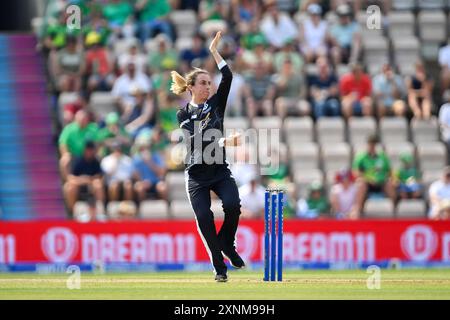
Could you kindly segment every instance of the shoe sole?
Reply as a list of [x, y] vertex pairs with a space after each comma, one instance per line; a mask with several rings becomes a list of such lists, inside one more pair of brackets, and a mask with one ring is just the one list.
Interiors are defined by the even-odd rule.
[[219, 280], [214, 280], [219, 283], [224, 283], [228, 281], [228, 279], [217, 279]]
[[237, 266], [234, 265], [229, 257], [222, 251], [221, 251], [223, 256], [230, 261], [231, 266], [235, 268], [236, 269], [245, 269], [245, 264], [242, 266], [241, 267]]

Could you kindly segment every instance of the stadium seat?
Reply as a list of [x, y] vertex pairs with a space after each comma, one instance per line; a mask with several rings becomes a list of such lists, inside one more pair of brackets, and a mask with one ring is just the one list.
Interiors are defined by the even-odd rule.
[[411, 10], [415, 8], [416, 4], [415, 5], [415, 0], [392, 0], [392, 8], [395, 10]]
[[351, 70], [350, 66], [346, 64], [341, 64], [337, 65], [336, 71], [338, 78], [340, 78], [344, 75], [349, 73]]
[[335, 170], [336, 171], [340, 169], [345, 168], [350, 166], [351, 156], [351, 150], [349, 144], [344, 142], [340, 142], [342, 143], [327, 144], [321, 145], [321, 153], [323, 165], [325, 171]]
[[289, 146], [289, 154], [291, 162], [295, 163], [295, 166], [301, 167], [304, 169], [311, 169], [320, 168], [319, 163], [320, 165], [319, 158], [319, 147], [316, 143], [312, 142], [306, 142], [299, 144], [293, 144]]
[[394, 206], [391, 200], [386, 198], [380, 199], [370, 199], [370, 198], [366, 200], [364, 207], [364, 218], [385, 218], [389, 219], [394, 217]]
[[446, 5], [446, 0], [417, 0], [417, 5], [419, 9], [424, 10], [429, 9], [433, 10], [440, 9], [445, 9]]
[[326, 144], [332, 144], [336, 142], [345, 142], [345, 127], [344, 120], [339, 117], [322, 117], [317, 120], [316, 125], [316, 130], [317, 140], [321, 145]]
[[170, 190], [169, 196], [171, 201], [172, 200], [188, 200], [187, 197], [186, 189], [185, 176], [184, 172], [168, 172], [165, 179], [168, 187], [168, 190]]
[[427, 120], [419, 120], [414, 117], [411, 121], [411, 129], [412, 139], [415, 143], [428, 142], [439, 141], [439, 126], [437, 118], [434, 115], [431, 119]]
[[116, 57], [122, 54], [127, 52], [131, 45], [135, 45], [139, 46], [140, 41], [136, 38], [123, 38], [125, 39], [120, 39], [114, 42], [113, 45], [113, 50], [114, 54]]
[[120, 202], [118, 201], [109, 201], [107, 204], [106, 208], [106, 212], [109, 218], [112, 219], [116, 219], [119, 217], [118, 213]]
[[306, 12], [298, 11], [294, 16], [294, 20], [299, 27], [308, 17], [308, 13]]
[[[368, 19], [370, 15], [365, 11], [360, 11], [356, 13], [356, 20], [358, 21], [362, 35], [363, 40], [374, 37], [381, 37], [383, 34], [383, 29], [381, 28], [377, 28], [369, 29], [367, 25]], [[380, 20], [381, 24], [382, 20]]]
[[330, 10], [325, 15], [325, 19], [329, 25], [332, 25], [338, 22], [338, 17], [336, 13], [334, 11]]
[[181, 219], [192, 220], [195, 216], [193, 210], [189, 201], [187, 200], [175, 200], [170, 202], [170, 214], [172, 218], [177, 219]]
[[427, 142], [419, 143], [417, 147], [417, 152], [419, 160], [420, 167], [422, 171], [431, 170], [435, 170], [442, 169], [447, 163], [447, 153], [446, 146], [441, 142], [437, 141], [435, 142]]
[[[88, 214], [89, 212], [89, 206], [88, 202], [84, 201], [77, 201], [74, 206], [73, 213], [74, 220], [82, 222], [88, 222], [90, 218]], [[97, 217], [93, 219], [95, 219], [100, 216], [104, 215], [104, 211], [103, 207], [100, 202], [96, 204], [96, 209]]]
[[287, 117], [284, 121], [284, 134], [289, 145], [290, 144], [304, 142], [310, 142], [314, 140], [313, 125], [312, 119], [308, 117], [300, 117], [302, 118], [294, 117]]
[[107, 115], [108, 113], [116, 111], [116, 104], [114, 96], [109, 92], [93, 92], [91, 96], [90, 103], [92, 111], [99, 117], [103, 117]]
[[388, 142], [384, 145], [386, 153], [386, 154], [389, 158], [391, 163], [391, 168], [395, 169], [399, 168], [400, 164], [400, 157], [402, 153], [407, 153], [412, 154], [415, 160], [415, 147], [412, 143], [407, 141], [399, 142], [394, 142], [394, 143], [387, 141]]
[[176, 32], [178, 37], [183, 38], [190, 38], [194, 35], [197, 25], [197, 18], [196, 14], [194, 10], [175, 10], [170, 13], [170, 18], [171, 22], [175, 25]]
[[403, 35], [392, 38], [394, 54], [395, 60], [400, 70], [403, 75], [410, 75], [414, 73], [415, 63], [420, 57], [420, 47], [419, 40], [415, 36], [411, 35]]
[[368, 69], [368, 72], [372, 75], [377, 74], [380, 70], [382, 64], [389, 61], [389, 49], [388, 40], [381, 36], [363, 36], [364, 57], [364, 61]]
[[414, 14], [410, 11], [400, 11], [402, 12], [395, 11], [390, 12], [387, 17], [389, 24], [389, 34], [391, 39], [399, 38], [406, 36], [414, 36]]
[[419, 12], [418, 17], [418, 27], [420, 35], [421, 40], [428, 42], [439, 43], [446, 40], [447, 36], [447, 25], [445, 13], [441, 10], [439, 11], [423, 11]]
[[424, 200], [420, 199], [406, 199], [404, 200], [400, 200], [397, 206], [396, 215], [397, 213], [397, 218], [425, 218], [426, 216], [426, 204]]
[[385, 117], [380, 120], [379, 127], [380, 125], [380, 131], [379, 129], [382, 143], [390, 142], [388, 143], [397, 142], [402, 142], [408, 140], [408, 126], [406, 118], [400, 117]]
[[368, 136], [376, 132], [376, 123], [374, 119], [375, 118], [367, 117], [360, 118], [356, 117], [351, 117], [348, 122], [348, 133], [349, 141], [352, 145], [357, 144], [361, 144], [361, 143], [365, 144]]
[[192, 38], [188, 37], [184, 37], [180, 38], [177, 38], [175, 44], [175, 48], [178, 52], [182, 52], [184, 50], [192, 48], [192, 44], [193, 44]]
[[265, 117], [255, 117], [253, 120], [253, 127], [256, 129], [280, 129], [282, 126], [282, 121], [280, 117], [276, 116], [269, 116]]
[[169, 213], [167, 201], [163, 200], [145, 200], [140, 203], [139, 212], [139, 216], [143, 219], [147, 220], [154, 219], [168, 219], [169, 217]]
[[224, 128], [225, 130], [230, 129], [241, 129], [245, 130], [249, 128], [249, 122], [247, 118], [245, 117], [226, 117], [224, 120]]

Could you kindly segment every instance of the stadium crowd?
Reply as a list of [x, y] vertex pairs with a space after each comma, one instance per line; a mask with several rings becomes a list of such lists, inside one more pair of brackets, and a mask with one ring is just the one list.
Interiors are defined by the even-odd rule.
[[[83, 221], [104, 217], [108, 202], [119, 202], [118, 217], [132, 219], [139, 216], [139, 204], [148, 199], [161, 199], [170, 203], [174, 192], [166, 178], [170, 172], [183, 172], [179, 146], [171, 141], [171, 133], [178, 128], [176, 110], [190, 99], [187, 95], [181, 99], [170, 92], [170, 70], [176, 70], [183, 74], [195, 66], [210, 71], [216, 86], [220, 80], [220, 75], [206, 48], [212, 35], [219, 29], [224, 35], [220, 53], [232, 67], [234, 77], [226, 111], [228, 119], [243, 119], [253, 126], [260, 118], [279, 119], [284, 129], [288, 121], [308, 118], [317, 129], [321, 118], [341, 118], [347, 127], [354, 118], [368, 118], [379, 124], [385, 118], [405, 118], [409, 126], [412, 122], [431, 123], [438, 122], [441, 133], [438, 139], [450, 149], [450, 41], [439, 48], [439, 74], [430, 75], [424, 62], [417, 60], [412, 73], [402, 73], [391, 60], [372, 67], [365, 64], [362, 26], [356, 19], [357, 13], [374, 3], [380, 5], [384, 18], [391, 10], [390, 1], [290, 0], [281, 1], [229, 0], [216, 1], [206, 0], [66, 0], [47, 13], [47, 22], [41, 36], [40, 47], [47, 60], [47, 70], [54, 96], [55, 114], [60, 126], [59, 144], [61, 173], [68, 211], [73, 215], [76, 202], [83, 198], [89, 205], [89, 214], [73, 217]], [[385, 142], [379, 129], [372, 134], [365, 135], [358, 145], [349, 143], [356, 153], [341, 169], [325, 170], [325, 178], [301, 179], [304, 171], [298, 171], [291, 148], [302, 148], [301, 141], [291, 141], [286, 133], [271, 164], [278, 169], [270, 175], [261, 175], [258, 166], [247, 163], [252, 151], [236, 152], [238, 163], [232, 163], [231, 168], [239, 187], [243, 218], [262, 217], [264, 192], [267, 186], [277, 186], [287, 190], [285, 217], [354, 219], [363, 218], [366, 200], [382, 198], [390, 201], [393, 209], [403, 199], [426, 199], [430, 219], [450, 219], [450, 167], [434, 169], [433, 184], [424, 182], [424, 168], [419, 168], [419, 160], [415, 151], [401, 152], [395, 164], [384, 147]], [[81, 29], [68, 29], [66, 7], [70, 4], [80, 5], [82, 14]], [[105, 108], [99, 100], [104, 96], [112, 98]], [[67, 100], [61, 98], [69, 94], [72, 98]], [[192, 35], [187, 29], [193, 25]], [[447, 165], [447, 149], [444, 156]]]

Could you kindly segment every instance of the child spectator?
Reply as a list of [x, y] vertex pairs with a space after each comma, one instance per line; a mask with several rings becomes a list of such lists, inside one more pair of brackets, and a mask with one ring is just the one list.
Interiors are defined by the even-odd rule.
[[404, 153], [400, 155], [401, 165], [399, 169], [394, 172], [395, 183], [397, 186], [397, 190], [401, 199], [406, 199], [410, 198], [417, 199], [421, 197], [422, 193], [422, 187], [420, 183], [420, 173], [414, 165], [414, 160], [412, 155], [408, 153]]
[[322, 183], [317, 181], [310, 184], [308, 188], [308, 197], [305, 199], [299, 199], [297, 203], [297, 215], [299, 218], [308, 219], [318, 218], [329, 213], [330, 206], [327, 198], [324, 193], [324, 189]]

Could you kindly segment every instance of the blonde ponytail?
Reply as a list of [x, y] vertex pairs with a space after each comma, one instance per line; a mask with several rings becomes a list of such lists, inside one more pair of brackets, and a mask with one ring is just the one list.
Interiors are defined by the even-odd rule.
[[183, 93], [187, 90], [187, 83], [186, 79], [182, 76], [176, 71], [172, 71], [171, 73], [172, 83], [170, 89], [173, 93], [179, 95]]
[[197, 68], [193, 68], [195, 69], [189, 73], [184, 77], [180, 75], [177, 71], [172, 71], [171, 74], [172, 82], [170, 90], [172, 92], [175, 94], [180, 95], [186, 91], [188, 90], [188, 85], [192, 85], [191, 86], [195, 85], [195, 83], [196, 79], [199, 74], [210, 74], [205, 70]]

